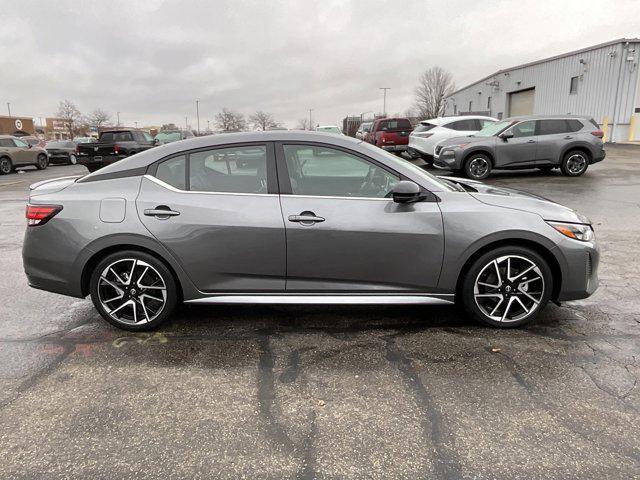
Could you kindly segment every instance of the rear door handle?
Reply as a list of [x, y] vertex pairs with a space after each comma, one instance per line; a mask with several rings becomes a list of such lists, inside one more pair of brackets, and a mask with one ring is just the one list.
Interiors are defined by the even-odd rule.
[[180, 215], [180, 212], [172, 210], [168, 207], [164, 206], [159, 206], [153, 209], [144, 209], [144, 215], [149, 216], [154, 216], [158, 218], [167, 218], [172, 216], [176, 216]]
[[573, 136], [565, 136], [564, 138], [565, 140], [569, 140], [573, 139]]
[[312, 224], [326, 221], [324, 217], [316, 216], [313, 212], [305, 211], [298, 215], [290, 215], [287, 219], [291, 222], [295, 222], [305, 224]]

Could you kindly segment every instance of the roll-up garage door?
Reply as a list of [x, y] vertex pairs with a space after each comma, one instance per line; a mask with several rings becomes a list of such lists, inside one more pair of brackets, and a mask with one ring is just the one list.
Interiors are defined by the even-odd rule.
[[533, 88], [517, 92], [509, 93], [509, 116], [517, 116], [532, 115], [534, 110], [534, 105], [535, 89]]

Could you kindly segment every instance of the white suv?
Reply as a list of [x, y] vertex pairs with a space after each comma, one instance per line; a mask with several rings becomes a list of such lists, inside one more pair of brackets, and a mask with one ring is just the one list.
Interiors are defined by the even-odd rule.
[[495, 118], [483, 116], [456, 116], [454, 117], [440, 117], [433, 119], [421, 121], [415, 128], [409, 137], [409, 142], [407, 151], [411, 157], [416, 158], [421, 157], [429, 164], [433, 164], [435, 147], [440, 142], [450, 138], [474, 134], [489, 124], [498, 121]]

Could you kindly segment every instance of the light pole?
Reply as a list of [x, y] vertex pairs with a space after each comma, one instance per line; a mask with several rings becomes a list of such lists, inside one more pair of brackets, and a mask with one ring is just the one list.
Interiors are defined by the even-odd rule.
[[8, 116], [11, 117], [11, 115], [10, 102], [7, 102]]
[[185, 130], [188, 130], [188, 118], [189, 117], [185, 116]]
[[207, 132], [210, 132], [210, 120], [207, 120]]
[[309, 130], [312, 130], [312, 113], [313, 109], [309, 109]]
[[120, 124], [120, 113], [118, 110], [117, 115], [117, 125], [119, 128]]
[[196, 104], [197, 122], [197, 132], [198, 136], [200, 135], [199, 124], [199, 100], [196, 100]]
[[386, 116], [386, 98], [387, 90], [389, 90], [392, 88], [388, 87], [381, 87], [378, 89], [383, 90], [383, 116], [387, 117]]
[[138, 127], [138, 122], [136, 121], [134, 123], [135, 125], [136, 130]]

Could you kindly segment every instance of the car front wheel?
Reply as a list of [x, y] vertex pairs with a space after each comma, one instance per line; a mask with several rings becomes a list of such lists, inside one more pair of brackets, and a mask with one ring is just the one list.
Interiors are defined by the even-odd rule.
[[42, 155], [38, 155], [36, 163], [36, 168], [40, 170], [43, 170], [47, 168], [48, 164], [48, 159], [46, 155], [40, 154]]
[[69, 164], [72, 165], [76, 165], [77, 163], [77, 159], [75, 155], [74, 154], [70, 154], [69, 159]]
[[533, 321], [545, 306], [551, 295], [553, 284], [552, 273], [546, 261], [536, 251], [523, 247], [515, 246], [511, 247], [502, 247], [484, 254], [474, 261], [464, 277], [460, 294], [462, 303], [466, 311], [479, 321], [490, 326], [505, 328], [519, 327]]
[[100, 261], [92, 273], [90, 284], [91, 297], [95, 307], [105, 320], [119, 328], [131, 331], [146, 331], [154, 329], [168, 319], [175, 308], [178, 298], [177, 285], [173, 276], [165, 264], [153, 256], [140, 251], [124, 251], [109, 255]]
[[465, 161], [464, 170], [467, 177], [474, 180], [483, 180], [489, 176], [492, 168], [492, 164], [491, 160], [487, 155], [481, 154], [473, 154]]

